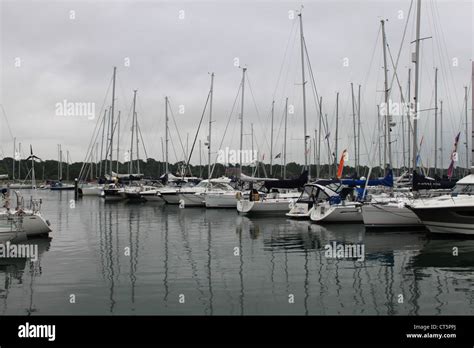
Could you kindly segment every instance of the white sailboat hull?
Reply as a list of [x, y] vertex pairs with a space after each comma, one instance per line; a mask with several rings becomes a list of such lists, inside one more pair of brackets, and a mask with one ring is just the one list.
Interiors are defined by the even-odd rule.
[[363, 222], [362, 214], [360, 204], [340, 205], [336, 205], [322, 204], [316, 206], [312, 211], [310, 217], [311, 221], [322, 223], [359, 223]]
[[234, 193], [230, 194], [206, 194], [205, 201], [206, 208], [236, 208], [237, 206], [237, 200], [236, 195], [237, 194]]
[[314, 206], [309, 209], [308, 208], [308, 203], [295, 203], [295, 204], [285, 216], [289, 217], [293, 219], [309, 219], [313, 210], [314, 210]]
[[178, 196], [178, 201], [180, 204], [184, 204], [184, 207], [197, 207], [204, 206], [204, 197], [202, 194], [190, 193], [180, 193], [176, 196]]
[[367, 227], [385, 228], [398, 227], [419, 227], [423, 225], [419, 218], [409, 209], [404, 206], [395, 204], [367, 204], [362, 206], [362, 214], [364, 225]]
[[257, 201], [241, 200], [237, 201], [237, 211], [241, 214], [276, 214], [284, 216], [289, 209], [290, 199], [268, 199], [264, 200]]

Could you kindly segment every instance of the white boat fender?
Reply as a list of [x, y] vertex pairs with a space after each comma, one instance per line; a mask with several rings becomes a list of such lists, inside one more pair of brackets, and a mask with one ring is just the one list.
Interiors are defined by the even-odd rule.
[[179, 200], [179, 208], [185, 208], [185, 204], [184, 200], [180, 199], [182, 200]]

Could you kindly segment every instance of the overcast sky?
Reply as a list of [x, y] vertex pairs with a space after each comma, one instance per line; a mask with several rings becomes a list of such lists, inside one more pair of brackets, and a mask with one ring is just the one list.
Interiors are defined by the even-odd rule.
[[[21, 1], [0, 1], [0, 69], [0, 100], [13, 135], [21, 145], [25, 156], [31, 143], [38, 156], [44, 159], [57, 159], [57, 144], [62, 144], [63, 151], [69, 150], [72, 161], [83, 161], [101, 110], [111, 104], [110, 85], [113, 67], [117, 65], [116, 112], [121, 111], [121, 160], [130, 143], [130, 112], [134, 88], [138, 90], [137, 113], [148, 157], [162, 159], [162, 151], [160, 138], [164, 137], [164, 97], [169, 96], [174, 117], [185, 147], [187, 135], [191, 147], [210, 86], [210, 71], [215, 73], [214, 97], [213, 152], [218, 150], [240, 84], [242, 70], [234, 65], [235, 59], [248, 68], [248, 81], [245, 91], [244, 126], [244, 149], [251, 149], [250, 124], [254, 123], [254, 146], [269, 159], [271, 102], [275, 99], [274, 126], [274, 155], [282, 151], [283, 139], [282, 117], [285, 96], [295, 109], [288, 119], [288, 161], [303, 162], [303, 128], [299, 28], [298, 17], [291, 18], [291, 10], [298, 10], [302, 3], [304, 33], [317, 90], [323, 98], [323, 112], [327, 117], [331, 133], [329, 138], [334, 151], [336, 91], [340, 91], [339, 152], [347, 147], [353, 160], [352, 110], [350, 83], [354, 82], [355, 92], [361, 83], [361, 162], [379, 164], [376, 150], [377, 106], [383, 99], [383, 67], [380, 19], [387, 19], [386, 32], [391, 55], [396, 60], [407, 20], [411, 1], [241, 1], [200, 1], [186, 2], [164, 1]], [[421, 63], [421, 109], [434, 108], [434, 66], [439, 67], [439, 99], [443, 99], [445, 167], [456, 132], [465, 130], [463, 108], [464, 86], [470, 86], [473, 45], [473, 1], [439, 1], [423, 0], [422, 5], [422, 37], [432, 37], [422, 42]], [[414, 68], [410, 58], [415, 36], [415, 3], [414, 1], [397, 71], [404, 94], [407, 88], [408, 67]], [[434, 165], [434, 111], [425, 111], [421, 116], [419, 137], [424, 136], [422, 155], [424, 164]], [[55, 115], [57, 104], [65, 101], [95, 103], [95, 117]], [[311, 78], [306, 67], [308, 135], [314, 137], [314, 130], [319, 128]], [[238, 149], [240, 99], [233, 113], [222, 147]], [[12, 156], [13, 140], [3, 115], [1, 115], [0, 156]], [[393, 129], [393, 160], [395, 167], [402, 162], [401, 123], [397, 118], [398, 126]], [[183, 157], [176, 130], [170, 114], [171, 137], [179, 160]], [[400, 102], [399, 86], [394, 82], [392, 100]], [[206, 116], [198, 139], [204, 140], [208, 129]], [[324, 143], [320, 159], [327, 163], [327, 147]], [[177, 160], [170, 142], [170, 162]], [[199, 152], [197, 148], [192, 162], [199, 163]], [[389, 76], [391, 80], [394, 70], [390, 63]], [[179, 105], [184, 106], [184, 113], [179, 113]], [[461, 145], [461, 162], [465, 159]]]

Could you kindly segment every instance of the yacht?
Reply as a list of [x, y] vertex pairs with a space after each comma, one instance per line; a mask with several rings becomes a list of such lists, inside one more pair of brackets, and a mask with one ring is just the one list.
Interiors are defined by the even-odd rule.
[[248, 199], [240, 198], [237, 203], [237, 210], [239, 214], [266, 215], [279, 215], [283, 216], [288, 211], [290, 204], [296, 200], [300, 196], [300, 192], [296, 191], [279, 192], [278, 190], [272, 190], [269, 194], [264, 195], [254, 189], [253, 189], [250, 194]]
[[474, 174], [470, 174], [457, 182], [451, 194], [444, 195], [427, 199], [417, 199], [412, 202], [407, 203], [406, 205], [432, 233], [460, 234], [469, 235], [474, 235]]

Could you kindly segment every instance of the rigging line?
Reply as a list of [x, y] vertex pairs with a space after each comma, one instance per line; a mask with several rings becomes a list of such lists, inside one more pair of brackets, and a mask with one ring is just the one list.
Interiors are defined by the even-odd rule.
[[3, 114], [6, 122], [9, 133], [13, 141], [14, 137], [12, 133], [8, 119], [3, 105], [4, 104], [0, 104], [0, 106], [2, 109]]
[[140, 136], [141, 142], [142, 142], [142, 146], [146, 157], [145, 158], [145, 162], [146, 162], [148, 158], [149, 158], [146, 150], [145, 143], [144, 143], [142, 134], [141, 129], [137, 120], [137, 125]]
[[168, 97], [168, 102], [169, 108], [173, 121], [174, 126], [175, 126], [178, 137], [183, 153], [183, 156], [185, 160], [186, 158], [186, 151], [185, 151], [183, 143], [177, 126], [173, 111], [172, 110], [170, 103], [170, 97]]
[[[440, 46], [441, 44], [444, 48], [444, 52], [441, 48], [441, 46], [439, 51], [445, 53], [445, 57], [446, 61], [451, 61], [451, 60], [447, 51], [447, 47], [444, 33], [443, 29], [440, 25], [438, 31], [438, 32], [440, 39]], [[437, 11], [434, 11], [433, 16], [437, 15], [438, 19], [438, 20], [434, 19], [433, 22], [436, 23], [441, 23], [441, 19], [439, 13], [439, 11], [436, 4], [433, 3], [433, 8]], [[454, 82], [454, 78], [451, 69], [448, 69], [449, 74], [451, 79], [450, 80], [452, 84], [452, 86], [455, 86]], [[451, 94], [447, 93], [448, 99], [448, 103], [451, 104], [451, 108], [453, 106], [451, 102], [450, 101], [450, 95]], [[458, 109], [460, 106], [459, 99], [458, 101], [457, 99], [457, 103]], [[462, 115], [462, 110], [459, 110], [459, 114]], [[456, 87], [452, 89], [456, 90]], [[446, 90], [449, 91], [449, 88]], [[446, 80], [448, 80], [447, 77]]]
[[375, 53], [377, 50], [378, 43], [381, 32], [381, 28], [379, 25], [379, 27], [376, 38], [373, 48], [370, 61], [369, 63], [369, 67], [367, 73], [366, 72], [364, 83], [362, 84], [363, 88], [364, 88], [362, 92], [365, 93], [365, 89], [368, 83], [368, 79], [370, 75], [370, 71], [371, 71], [373, 65], [372, 65], [375, 55]]
[[274, 100], [279, 84], [280, 80], [283, 70], [284, 64], [286, 60], [287, 55], [290, 42], [292, 37], [294, 33], [293, 34], [295, 26], [295, 25], [297, 21], [293, 21], [293, 24], [291, 28], [289, 37], [288, 38], [284, 54], [282, 64], [281, 62], [280, 70], [278, 76], [276, 85], [272, 96], [272, 100]]
[[177, 161], [174, 163], [178, 163], [179, 161], [177, 154], [176, 149], [174, 145], [173, 138], [171, 137], [169, 137], [169, 139], [171, 142], [171, 143], [175, 157], [175, 161]]
[[[240, 83], [233, 105], [229, 114], [228, 120], [222, 137], [219, 145], [219, 149], [221, 149], [227, 132], [229, 124], [230, 124], [236, 103], [240, 94], [241, 89], [242, 87], [242, 83]], [[212, 177], [213, 172], [217, 161], [218, 155], [217, 153], [215, 159], [215, 160], [213, 165], [211, 171], [210, 177]]]
[[[211, 95], [211, 91], [209, 91], [204, 108], [202, 114], [194, 139], [191, 150], [189, 154], [189, 156], [187, 160], [186, 168], [189, 168], [189, 165], [192, 155], [196, 142], [200, 129], [203, 119], [205, 115], [208, 103]], [[184, 171], [183, 173], [183, 178], [184, 176]], [[191, 176], [192, 174], [190, 170]]]
[[[257, 119], [260, 124], [260, 128], [261, 127], [264, 129], [266, 129], [262, 123], [262, 121], [258, 109], [253, 91], [250, 80], [248, 72], [247, 73], [247, 80], [249, 88], [252, 98], [256, 111], [257, 115]], [[266, 132], [263, 132], [263, 138], [269, 150], [270, 148], [270, 144], [269, 146], [268, 140], [266, 136]]]
[[303, 45], [305, 50], [306, 56], [307, 59], [306, 59], [308, 67], [309, 72], [313, 83], [312, 82], [312, 86], [316, 96], [317, 103], [316, 105], [318, 109], [319, 107], [319, 96], [315, 82], [313, 71], [307, 48], [305, 39], [303, 37]]
[[89, 158], [92, 158], [92, 150], [93, 144], [95, 144], [99, 136], [100, 132], [101, 124], [105, 115], [103, 112], [104, 110], [109, 91], [112, 84], [113, 77], [110, 78], [109, 84], [106, 91], [102, 105], [100, 109], [99, 116], [98, 118], [91, 137], [81, 169], [78, 176], [79, 180], [81, 180], [84, 168], [87, 165]]
[[[407, 18], [406, 20], [404, 29], [397, 56], [396, 63], [394, 66], [395, 72], [397, 68], [398, 67], [400, 55], [404, 45], [405, 39], [406, 34], [412, 9], [413, 1], [414, 0], [411, 0], [410, 5], [408, 12]], [[391, 91], [393, 84], [395, 76], [392, 76], [392, 79], [390, 85], [389, 91]], [[388, 43], [387, 42], [387, 47], [389, 47]]]

